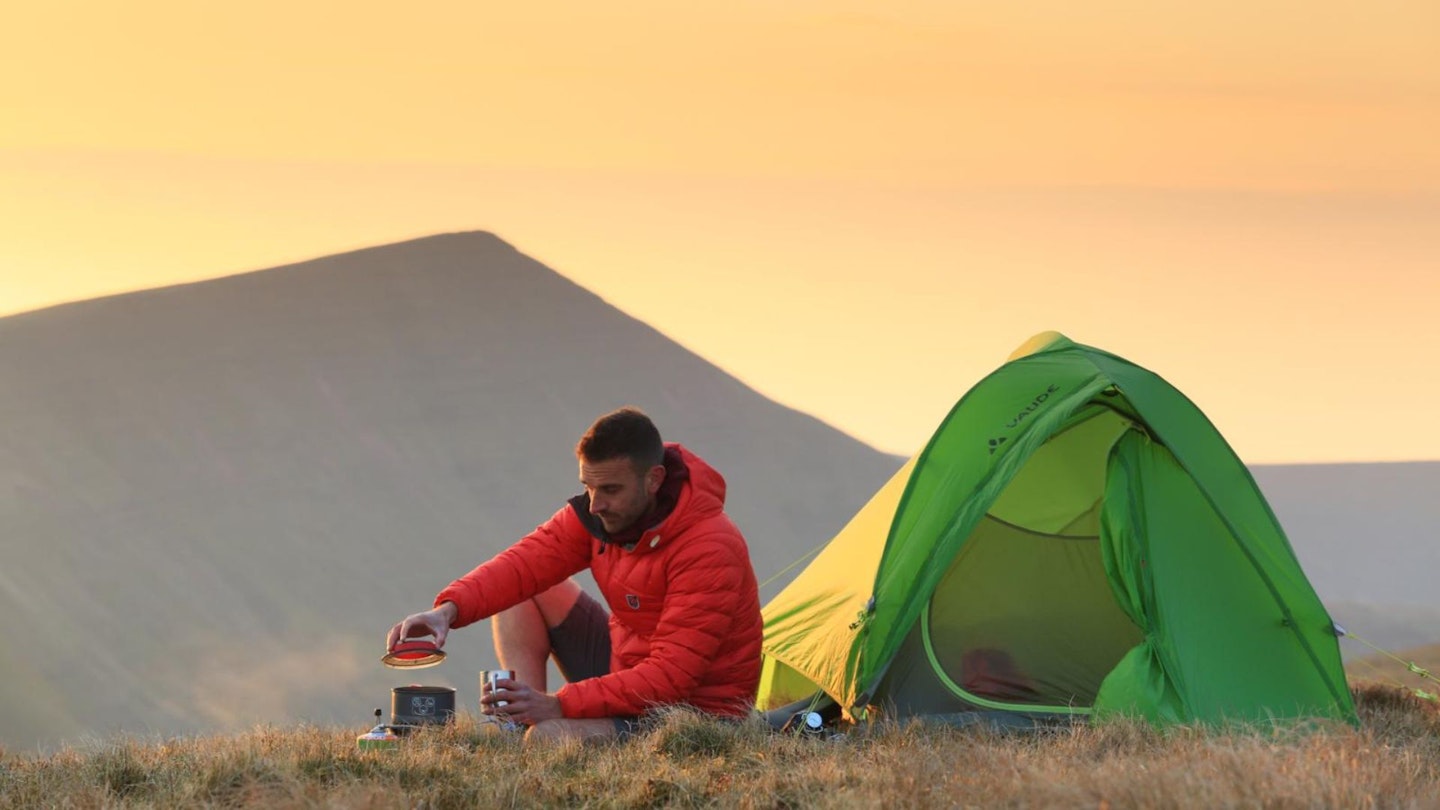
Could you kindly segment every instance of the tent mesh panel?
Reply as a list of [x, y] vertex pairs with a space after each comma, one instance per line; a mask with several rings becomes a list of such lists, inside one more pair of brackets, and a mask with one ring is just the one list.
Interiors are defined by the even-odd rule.
[[929, 634], [936, 662], [949, 679], [970, 694], [1000, 702], [1052, 706], [1091, 706], [1102, 680], [1126, 652], [1141, 641], [1140, 632], [1115, 602], [1102, 562], [1098, 538], [1061, 537], [1032, 533], [989, 516], [978, 526], [936, 590], [930, 605]]
[[967, 696], [1010, 706], [1091, 707], [1101, 683], [1126, 652], [1142, 641], [1140, 631], [1117, 605], [1103, 565], [1099, 540], [1100, 517], [1109, 449], [1133, 423], [1110, 408], [1084, 408], [1037, 451], [999, 496], [952, 561], [931, 598], [925, 623], [909, 634], [876, 695], [903, 713], [947, 711], [963, 707]]

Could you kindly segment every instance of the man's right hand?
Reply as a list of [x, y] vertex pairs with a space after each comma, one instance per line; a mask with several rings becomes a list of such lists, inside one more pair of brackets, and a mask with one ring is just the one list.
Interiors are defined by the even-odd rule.
[[434, 609], [410, 615], [401, 622], [392, 627], [387, 637], [387, 652], [393, 651], [397, 644], [403, 640], [434, 635], [436, 648], [443, 648], [450, 627], [458, 615], [458, 610], [454, 603], [446, 601]]

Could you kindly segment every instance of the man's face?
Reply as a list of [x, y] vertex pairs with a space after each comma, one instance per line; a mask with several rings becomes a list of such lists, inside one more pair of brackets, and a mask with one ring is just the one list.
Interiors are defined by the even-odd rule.
[[664, 476], [664, 468], [659, 465], [641, 473], [629, 458], [620, 457], [597, 462], [580, 459], [580, 481], [590, 497], [590, 512], [600, 520], [607, 533], [614, 534], [628, 529], [649, 510]]

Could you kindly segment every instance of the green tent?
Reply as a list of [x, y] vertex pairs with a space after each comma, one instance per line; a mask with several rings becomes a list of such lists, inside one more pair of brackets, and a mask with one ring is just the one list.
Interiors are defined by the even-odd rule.
[[1166, 724], [1322, 716], [1356, 722], [1332, 622], [1305, 576], [1279, 524], [1241, 461], [1196, 406], [1160, 377], [1127, 361], [1051, 332], [1035, 336], [960, 399], [923, 449], [894, 476], [789, 586], [766, 606], [761, 710], [825, 699], [850, 716], [987, 716], [1011, 718], [1121, 713]]

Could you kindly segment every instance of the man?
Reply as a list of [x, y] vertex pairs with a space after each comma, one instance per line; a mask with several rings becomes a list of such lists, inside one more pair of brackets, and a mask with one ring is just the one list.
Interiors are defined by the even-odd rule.
[[[599, 418], [575, 447], [583, 491], [532, 533], [441, 591], [432, 610], [411, 615], [391, 629], [386, 645], [392, 650], [402, 639], [430, 635], [442, 647], [449, 631], [491, 616], [499, 664], [515, 673], [480, 701], [488, 715], [502, 699], [509, 719], [527, 725], [526, 739], [603, 739], [625, 736], [638, 715], [658, 706], [685, 704], [717, 716], [742, 716], [750, 710], [758, 687], [762, 625], [756, 582], [744, 538], [724, 512], [725, 482], [718, 472], [679, 444], [664, 444], [653, 422], [637, 409], [625, 408]], [[610, 608], [610, 615], [569, 577], [589, 567]], [[553, 655], [568, 683], [552, 695], [546, 691], [546, 659]]]

